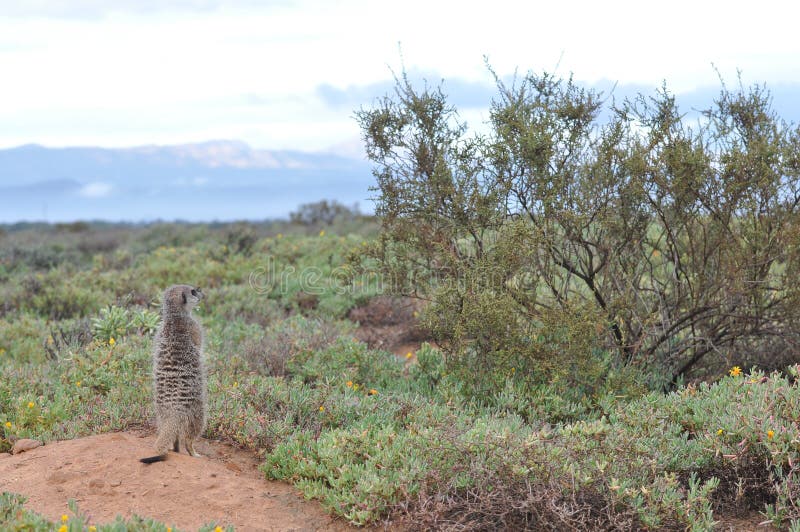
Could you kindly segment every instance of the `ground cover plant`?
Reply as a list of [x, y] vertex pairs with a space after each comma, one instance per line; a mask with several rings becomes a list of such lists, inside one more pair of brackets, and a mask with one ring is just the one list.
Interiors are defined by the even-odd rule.
[[[711, 530], [720, 519], [740, 518], [800, 531], [800, 393], [796, 346], [796, 294], [798, 132], [769, 113], [767, 94], [757, 91], [724, 92], [697, 137], [678, 118], [668, 93], [623, 105], [607, 124], [593, 129], [601, 101], [565, 81], [531, 76], [501, 94], [493, 112], [496, 137], [468, 137], [439, 90], [418, 93], [402, 78], [396, 100], [388, 99], [359, 115], [378, 174], [380, 223], [324, 201], [303, 206], [290, 222], [269, 224], [203, 224], [8, 226], [0, 234], [0, 453], [18, 438], [65, 438], [150, 424], [150, 353], [161, 291], [172, 283], [198, 284], [208, 296], [196, 313], [204, 325], [209, 366], [209, 437], [222, 438], [259, 453], [265, 477], [291, 482], [307, 497], [354, 524], [404, 526], [412, 529]], [[398, 355], [355, 339], [371, 298], [387, 292], [417, 296], [426, 303], [403, 315], [427, 328], [433, 339]], [[56, 527], [23, 510], [18, 497], [0, 497], [0, 526]]]
[[[15, 530], [23, 530], [35, 532], [136, 532], [140, 531], [153, 532], [180, 532], [179, 529], [143, 517], [135, 516], [129, 519], [117, 518], [114, 522], [105, 524], [92, 524], [91, 520], [81, 513], [73, 500], [69, 505], [70, 509], [70, 514], [63, 514], [58, 522], [52, 522], [24, 508], [25, 498], [18, 495], [3, 492], [0, 496], [0, 522], [6, 529]], [[232, 527], [223, 527], [210, 523], [200, 528], [198, 532], [232, 532]]]
[[[356, 325], [341, 319], [369, 293], [319, 294], [320, 302], [331, 298], [335, 312], [297, 305], [295, 293], [279, 294], [250, 285], [250, 272], [260, 268], [268, 252], [280, 264], [313, 264], [321, 269], [345, 265], [345, 256], [371, 238], [358, 233], [339, 235], [329, 228], [324, 234], [258, 237], [249, 253], [223, 253], [224, 242], [211, 239], [169, 248], [158, 246], [120, 269], [88, 275], [95, 262], [110, 261], [121, 249], [99, 254], [81, 268], [59, 270], [58, 282], [86, 296], [87, 307], [59, 320], [21, 300], [0, 318], [0, 449], [7, 450], [16, 437], [67, 438], [150, 423], [149, 356], [153, 329], [148, 323], [162, 285], [180, 281], [185, 274], [208, 281], [208, 300], [199, 313], [208, 332], [211, 411], [207, 436], [225, 438], [262, 454], [264, 475], [294, 483], [306, 496], [316, 498], [331, 511], [357, 524], [390, 522], [425, 528], [596, 528], [709, 529], [717, 516], [763, 511], [762, 519], [783, 527], [800, 518], [796, 505], [799, 392], [793, 376], [736, 369], [716, 383], [685, 386], [671, 393], [637, 391], [624, 398], [612, 392], [594, 398], [591, 405], [568, 401], [543, 385], [532, 395], [523, 377], [511, 369], [486, 401], [476, 401], [463, 391], [464, 382], [448, 371], [445, 353], [429, 345], [402, 356], [371, 349], [351, 336]], [[50, 272], [14, 264], [4, 290], [15, 293], [18, 278], [55, 279]], [[20, 518], [10, 510], [3, 514], [4, 526]]]

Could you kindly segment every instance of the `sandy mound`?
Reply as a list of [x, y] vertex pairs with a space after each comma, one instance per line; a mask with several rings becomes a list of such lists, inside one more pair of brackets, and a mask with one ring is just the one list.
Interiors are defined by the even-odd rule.
[[168, 460], [150, 465], [140, 464], [138, 458], [152, 455], [153, 437], [128, 433], [112, 433], [73, 440], [56, 442], [13, 456], [5, 455], [0, 461], [0, 491], [16, 492], [28, 497], [26, 507], [55, 520], [68, 511], [67, 500], [75, 498], [81, 511], [88, 514], [93, 523], [108, 523], [118, 514], [128, 517], [132, 514], [153, 518], [184, 530], [194, 530], [212, 520], [223, 526], [234, 525], [237, 530], [351, 530], [346, 524], [332, 518], [316, 503], [304, 501], [292, 487], [284, 483], [267, 481], [257, 468], [258, 462], [251, 454], [217, 442], [201, 441], [194, 448], [205, 457], [193, 458], [184, 453], [170, 453]]

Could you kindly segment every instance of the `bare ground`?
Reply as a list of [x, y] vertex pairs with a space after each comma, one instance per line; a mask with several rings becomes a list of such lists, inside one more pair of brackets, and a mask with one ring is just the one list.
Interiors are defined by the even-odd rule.
[[319, 504], [305, 500], [288, 484], [266, 480], [258, 468], [258, 460], [252, 454], [221, 443], [203, 440], [195, 447], [204, 457], [194, 458], [184, 454], [170, 453], [166, 461], [148, 465], [139, 462], [138, 458], [152, 455], [153, 435], [119, 432], [53, 443], [13, 456], [0, 454], [0, 490], [24, 494], [28, 499], [26, 507], [56, 521], [64, 514], [70, 514], [67, 505], [69, 499], [75, 499], [81, 512], [88, 515], [92, 523], [108, 523], [118, 515], [129, 517], [134, 514], [155, 519], [184, 530], [194, 530], [206, 523], [213, 521], [222, 526], [233, 525], [237, 531], [338, 531], [353, 530], [347, 524], [328, 515]]
[[371, 299], [365, 304], [350, 311], [347, 318], [359, 324], [354, 334], [356, 338], [366, 343], [370, 348], [383, 349], [402, 356], [410, 352], [415, 353], [419, 348], [422, 342], [432, 342], [432, 337], [419, 324], [418, 315], [425, 305], [422, 301], [407, 297], [378, 296]]

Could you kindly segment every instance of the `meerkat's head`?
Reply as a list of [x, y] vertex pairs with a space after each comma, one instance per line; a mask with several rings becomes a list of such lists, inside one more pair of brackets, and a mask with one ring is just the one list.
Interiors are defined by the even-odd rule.
[[204, 296], [200, 289], [189, 285], [173, 285], [164, 292], [163, 304], [163, 308], [174, 311], [181, 310], [188, 312], [198, 304]]

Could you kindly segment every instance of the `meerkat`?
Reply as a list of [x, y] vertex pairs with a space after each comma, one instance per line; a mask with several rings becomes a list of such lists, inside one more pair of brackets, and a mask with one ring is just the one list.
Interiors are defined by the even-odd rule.
[[207, 402], [206, 377], [202, 358], [203, 330], [191, 311], [204, 296], [200, 289], [185, 285], [175, 285], [164, 291], [161, 313], [162, 321], [154, 340], [153, 357], [153, 381], [155, 410], [158, 433], [155, 445], [156, 455], [139, 460], [147, 464], [166, 459], [169, 449], [179, 452], [181, 442], [191, 456], [200, 457], [193, 447], [193, 441], [205, 430]]

